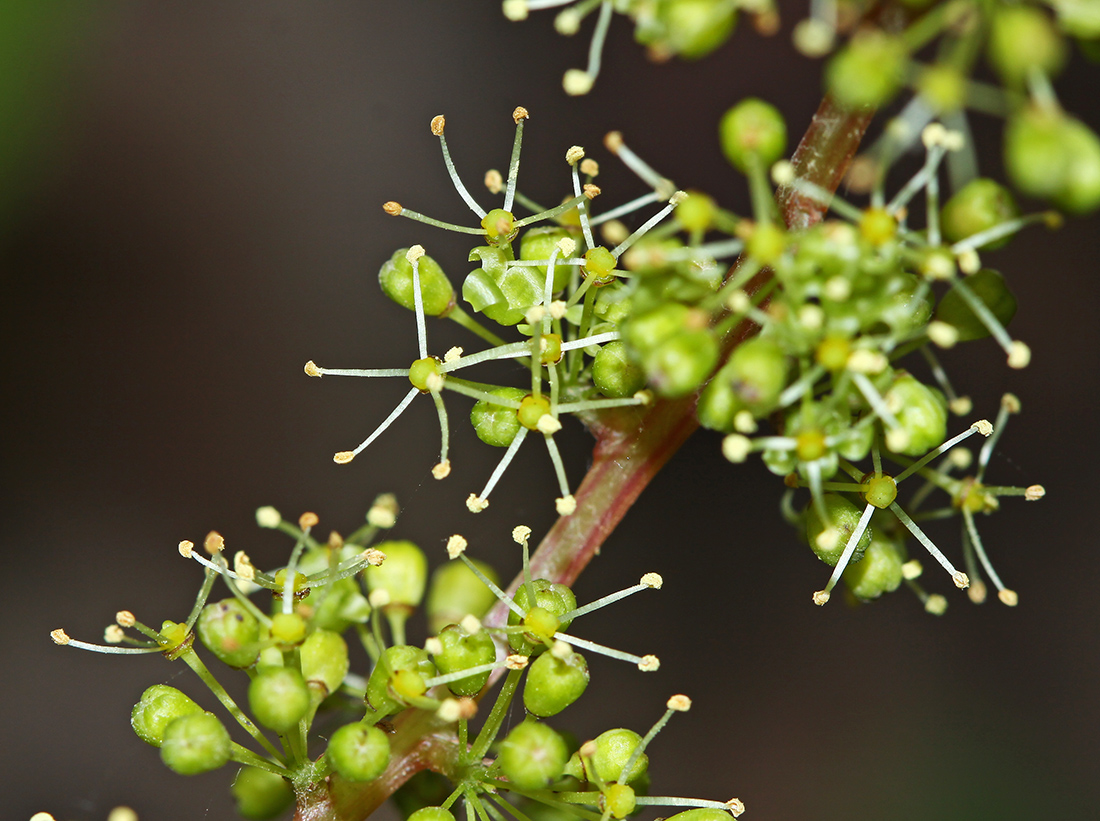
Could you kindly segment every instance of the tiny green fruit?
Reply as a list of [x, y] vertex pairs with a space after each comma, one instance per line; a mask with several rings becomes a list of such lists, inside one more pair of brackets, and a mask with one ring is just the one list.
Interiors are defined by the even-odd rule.
[[[455, 306], [455, 295], [453, 287], [436, 261], [428, 256], [421, 256], [418, 261], [418, 267], [424, 313], [431, 316], [446, 316]], [[414, 310], [415, 306], [412, 265], [406, 257], [409, 248], [400, 248], [392, 256], [382, 267], [379, 273], [379, 283], [382, 290], [390, 299], [409, 310]]]
[[296, 726], [309, 710], [311, 700], [308, 687], [300, 671], [289, 667], [269, 667], [260, 670], [250, 683], [248, 694], [250, 709], [261, 724], [280, 733], [287, 732]]
[[556, 656], [556, 651], [539, 655], [531, 665], [525, 682], [523, 694], [524, 705], [530, 713], [542, 717], [547, 717], [557, 714], [576, 701], [588, 686], [589, 674], [586, 660], [578, 653], [571, 651], [563, 658]]
[[164, 738], [161, 747], [161, 758], [170, 769], [181, 775], [194, 775], [220, 768], [229, 760], [231, 741], [227, 730], [216, 716], [207, 712], [200, 712], [179, 717], [169, 722], [164, 731]]
[[745, 174], [753, 164], [765, 169], [782, 157], [787, 145], [787, 130], [782, 116], [774, 106], [757, 98], [747, 98], [728, 110], [723, 116], [719, 125], [721, 147], [726, 157], [733, 166]]
[[528, 790], [544, 789], [562, 774], [569, 755], [564, 739], [551, 728], [529, 718], [515, 727], [501, 743], [497, 763], [508, 780], [518, 788]]
[[235, 801], [238, 814], [251, 821], [267, 821], [281, 815], [293, 801], [293, 791], [288, 781], [277, 774], [254, 767], [243, 767], [237, 774], [231, 786], [231, 792]]
[[325, 755], [329, 763], [340, 776], [350, 781], [363, 782], [373, 780], [384, 772], [389, 762], [390, 748], [385, 732], [376, 727], [357, 722], [340, 727], [332, 734]]
[[135, 733], [144, 741], [153, 746], [159, 747], [163, 744], [165, 728], [171, 721], [182, 716], [203, 713], [203, 709], [189, 697], [178, 689], [162, 684], [151, 685], [144, 691], [139, 701], [131, 711], [131, 725]]

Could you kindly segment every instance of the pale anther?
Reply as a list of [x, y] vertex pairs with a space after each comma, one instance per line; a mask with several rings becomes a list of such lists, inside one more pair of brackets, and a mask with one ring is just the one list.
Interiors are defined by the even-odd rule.
[[640, 671], [647, 672], [652, 672], [658, 670], [660, 665], [658, 657], [654, 655], [647, 655], [642, 657], [637, 666]]
[[257, 523], [260, 527], [269, 528], [274, 528], [278, 527], [282, 520], [281, 515], [277, 509], [272, 506], [264, 506], [257, 509], [255, 514]]
[[440, 639], [436, 636], [433, 636], [426, 639], [424, 645], [424, 650], [431, 655], [437, 655], [443, 652], [443, 645]]
[[444, 356], [444, 362], [447, 363], [458, 361], [461, 357], [463, 353], [463, 348], [459, 346], [454, 346], [447, 351]]
[[303, 530], [310, 529], [318, 524], [319, 518], [315, 513], [309, 512], [304, 512], [299, 519], [299, 527]]
[[124, 633], [122, 628], [117, 624], [107, 625], [104, 631], [104, 641], [109, 644], [118, 644], [122, 642], [124, 638]]
[[527, 656], [516, 654], [509, 654], [505, 660], [505, 667], [510, 670], [522, 670], [527, 666], [529, 660]]
[[566, 160], [569, 165], [574, 165], [585, 157], [585, 153], [583, 147], [575, 145], [569, 148], [566, 153]]
[[1019, 398], [1015, 395], [1011, 393], [1007, 393], [1002, 396], [1001, 403], [1002, 407], [1009, 413], [1019, 413], [1022, 407]]
[[478, 633], [482, 628], [482, 623], [477, 617], [472, 614], [468, 614], [459, 621], [460, 627], [466, 632], [471, 635]]
[[458, 534], [454, 534], [448, 538], [446, 549], [450, 559], [454, 559], [464, 552], [468, 544], [467, 540], [462, 536]]
[[560, 640], [555, 640], [551, 647], [549, 652], [556, 658], [564, 660], [568, 658], [572, 653], [572, 649], [570, 645], [564, 641]]
[[685, 712], [689, 710], [691, 706], [691, 700], [688, 696], [681, 694], [671, 696], [666, 703], [667, 708], [673, 710], [681, 712]]
[[55, 644], [62, 645], [66, 645], [72, 640], [63, 629], [56, 629], [51, 631], [50, 635]]
[[426, 254], [425, 250], [422, 246], [417, 244], [410, 247], [405, 255], [406, 260], [411, 264], [415, 262]]
[[432, 134], [436, 136], [439, 136], [443, 134], [445, 126], [445, 117], [442, 115], [436, 115], [431, 121], [430, 125]]
[[660, 574], [653, 572], [648, 572], [643, 575], [640, 580], [640, 584], [653, 589], [660, 589], [663, 585], [663, 579]]
[[983, 419], [977, 421], [971, 425], [971, 429], [975, 430], [980, 434], [986, 437], [990, 436], [993, 432], [993, 425], [987, 420]]
[[385, 553], [375, 548], [369, 548], [360, 554], [360, 558], [368, 564], [372, 566], [379, 566], [383, 564], [386, 557]]
[[495, 169], [491, 169], [485, 173], [484, 182], [485, 186], [492, 194], [499, 194], [504, 188], [504, 181], [500, 172]]
[[234, 572], [239, 576], [250, 581], [254, 579], [256, 570], [249, 557], [244, 551], [238, 551], [234, 557]]
[[820, 591], [816, 591], [813, 595], [813, 601], [815, 605], [822, 606], [828, 602], [831, 596], [829, 592], [822, 590]]
[[323, 375], [317, 365], [311, 360], [304, 365], [304, 372], [311, 377], [320, 377]]
[[583, 193], [587, 200], [592, 200], [601, 194], [601, 190], [598, 186], [589, 183], [584, 185], [582, 188]]
[[598, 176], [599, 171], [599, 166], [597, 162], [590, 158], [586, 158], [580, 162], [580, 172], [590, 177]]
[[1008, 366], [1015, 369], [1021, 369], [1027, 367], [1031, 358], [1031, 352], [1029, 347], [1024, 343], [1020, 341], [1013, 341], [1010, 346], [1008, 357]]
[[368, 599], [371, 607], [376, 609], [386, 607], [391, 601], [391, 596], [388, 590], [380, 588], [370, 592]]
[[449, 476], [451, 469], [451, 464], [449, 458], [435, 465], [431, 470], [433, 477], [438, 480], [441, 480]]
[[734, 434], [729, 434], [722, 440], [722, 452], [724, 457], [729, 461], [735, 463], [744, 462], [752, 448], [751, 440], [742, 435]]
[[902, 575], [904, 579], [912, 581], [920, 577], [923, 571], [923, 567], [918, 560], [913, 559], [906, 562], [902, 565]]
[[536, 424], [538, 430], [545, 435], [552, 435], [561, 430], [561, 423], [550, 414], [543, 414], [538, 420]]
[[1034, 501], [1043, 498], [1045, 495], [1045, 488], [1041, 485], [1035, 484], [1026, 488], [1025, 493], [1025, 500], [1030, 501]]
[[489, 501], [478, 496], [474, 493], [471, 493], [466, 501], [466, 505], [469, 511], [475, 513], [480, 512], [489, 506]]
[[343, 451], [334, 453], [333, 460], [336, 464], [345, 464], [350, 463], [354, 458], [356, 454], [352, 451]]
[[215, 555], [224, 550], [225, 544], [224, 538], [217, 531], [212, 531], [204, 538], [204, 550], [210, 555]]
[[531, 528], [525, 525], [519, 525], [512, 529], [512, 539], [518, 544], [522, 545], [526, 543], [532, 532]]
[[952, 580], [956, 587], [960, 589], [965, 589], [969, 586], [970, 582], [969, 578], [966, 573], [959, 571], [952, 576]]
[[559, 516], [567, 516], [571, 515], [575, 512], [577, 505], [575, 497], [571, 494], [555, 499], [555, 509]]
[[1018, 594], [1013, 590], [1006, 588], [998, 591], [998, 597], [1001, 602], [1007, 606], [1013, 607], [1018, 604]]
[[189, 540], [181, 540], [178, 545], [178, 550], [181, 556], [185, 558], [190, 558], [192, 555], [194, 547], [194, 543]]
[[731, 798], [726, 804], [730, 812], [734, 817], [738, 817], [745, 812], [745, 803], [738, 798]]

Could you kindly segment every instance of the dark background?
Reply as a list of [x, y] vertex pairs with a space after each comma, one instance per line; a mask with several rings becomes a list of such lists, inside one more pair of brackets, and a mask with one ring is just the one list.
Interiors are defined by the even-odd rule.
[[[515, 104], [530, 108], [520, 187], [537, 199], [556, 200], [568, 183], [563, 151], [577, 142], [603, 163], [604, 194], [612, 205], [643, 192], [601, 149], [602, 134], [612, 128], [681, 187], [704, 187], [733, 209], [748, 210], [745, 183], [718, 155], [715, 121], [739, 97], [758, 93], [780, 104], [797, 136], [818, 104], [819, 68], [787, 47], [792, 11], [780, 36], [766, 41], [745, 28], [718, 54], [699, 64], [650, 65], [616, 19], [600, 80], [589, 98], [569, 101], [559, 89], [561, 72], [584, 63], [588, 40], [558, 38], [549, 13], [508, 25], [494, 1], [376, 3], [11, 4], [4, 13], [6, 118], [0, 150], [0, 264], [3, 270], [3, 558], [0, 703], [5, 818], [49, 810], [60, 819], [103, 819], [114, 804], [131, 804], [143, 819], [232, 818], [228, 770], [189, 779], [171, 775], [128, 728], [128, 711], [146, 685], [169, 681], [209, 704], [191, 673], [158, 657], [105, 657], [53, 646], [51, 628], [94, 642], [121, 607], [150, 623], [185, 617], [202, 574], [176, 554], [175, 543], [216, 529], [261, 565], [285, 561], [288, 540], [254, 526], [253, 509], [271, 503], [290, 517], [314, 509], [324, 531], [355, 529], [375, 494], [392, 489], [406, 506], [395, 534], [419, 540], [436, 562], [454, 530], [509, 576], [519, 564], [508, 531], [522, 521], [541, 534], [552, 522], [553, 477], [543, 449], [528, 448], [480, 518], [466, 514], [461, 500], [482, 485], [496, 457], [461, 422], [467, 402], [448, 399], [456, 425], [453, 476], [442, 484], [429, 477], [438, 443], [433, 407], [422, 400], [351, 466], [333, 466], [330, 454], [356, 445], [405, 392], [397, 381], [307, 380], [301, 366], [398, 367], [416, 354], [412, 316], [378, 294], [375, 271], [396, 247], [422, 242], [459, 283], [467, 270], [462, 240], [383, 215], [383, 200], [468, 223], [470, 214], [449, 184], [428, 121], [445, 112], [455, 161], [476, 196], [484, 169], [507, 166]], [[1003, 268], [1021, 301], [1013, 332], [1034, 348], [1032, 367], [1012, 372], [989, 340], [947, 356], [977, 415], [993, 417], [1005, 389], [1024, 401], [989, 471], [990, 482], [1046, 485], [1048, 497], [1035, 505], [1013, 500], [980, 527], [1002, 575], [1021, 595], [1020, 607], [972, 606], [931, 568], [926, 581], [953, 603], [945, 618], [932, 618], [904, 591], [866, 608], [812, 607], [809, 596], [828, 577], [777, 514], [781, 483], [756, 463], [734, 468], [719, 458], [717, 438], [697, 435], [662, 473], [575, 589], [583, 602], [660, 570], [667, 587], [581, 621], [578, 634], [662, 658], [661, 672], [646, 675], [595, 659], [590, 693], [556, 724], [585, 738], [614, 725], [646, 730], [674, 691], [692, 695], [695, 710], [674, 720], [650, 750], [655, 792], [721, 798], [740, 795], [753, 819], [1080, 819], [1096, 817], [1098, 622], [1095, 521], [1097, 221], [1074, 220], [1056, 235], [1035, 229], [986, 261]], [[1074, 63], [1062, 99], [1096, 127], [1095, 68]], [[574, 485], [583, 473], [588, 441], [578, 428], [565, 452]], [[472, 342], [456, 328], [430, 324], [432, 350]], [[957, 557], [955, 526], [935, 532]], [[982, 170], [999, 170], [995, 138]]]

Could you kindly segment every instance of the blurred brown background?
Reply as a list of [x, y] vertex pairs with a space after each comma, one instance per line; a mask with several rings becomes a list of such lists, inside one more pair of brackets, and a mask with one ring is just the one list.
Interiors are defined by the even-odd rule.
[[[422, 242], [459, 283], [467, 271], [463, 241], [382, 214], [387, 198], [442, 218], [470, 220], [447, 179], [428, 120], [444, 112], [458, 168], [475, 192], [486, 168], [507, 166], [515, 104], [531, 109], [520, 186], [536, 199], [554, 200], [567, 186], [564, 149], [577, 142], [603, 163], [605, 197], [616, 204], [642, 192], [599, 145], [612, 127], [681, 187], [707, 188], [731, 208], [748, 210], [745, 184], [719, 157], [714, 124], [740, 96], [759, 93], [781, 105], [796, 136], [819, 101], [818, 69], [786, 45], [798, 5], [771, 41], [743, 29], [721, 52], [699, 64], [649, 65], [623, 19], [614, 23], [603, 74], [590, 98], [568, 101], [558, 85], [564, 69], [583, 64], [588, 41], [555, 36], [548, 13], [518, 25], [503, 21], [496, 1], [386, 3], [3, 4], [0, 132], [0, 285], [3, 289], [3, 610], [0, 730], [6, 819], [48, 809], [60, 819], [102, 819], [114, 804], [131, 804], [143, 819], [232, 818], [228, 769], [187, 780], [171, 774], [128, 727], [128, 711], [146, 685], [168, 681], [208, 703], [191, 673], [158, 657], [105, 657], [54, 647], [47, 635], [56, 626], [93, 641], [121, 607], [152, 623], [185, 616], [202, 574], [176, 554], [175, 543], [216, 529], [260, 564], [280, 562], [289, 542], [254, 525], [253, 509], [271, 503], [290, 516], [313, 509], [326, 529], [354, 530], [376, 492], [394, 490], [405, 506], [396, 534], [418, 540], [437, 561], [446, 535], [458, 530], [507, 577], [519, 564], [507, 533], [521, 521], [540, 533], [550, 524], [554, 486], [544, 451], [528, 447], [485, 515], [470, 517], [461, 501], [482, 484], [496, 458], [461, 424], [468, 402], [449, 400], [456, 426], [453, 477], [440, 484], [429, 477], [438, 441], [431, 403], [419, 402], [352, 466], [333, 466], [330, 454], [357, 444], [405, 392], [396, 382], [305, 378], [302, 363], [363, 367], [400, 366], [416, 353], [412, 317], [379, 295], [375, 271], [396, 247]], [[690, 693], [696, 709], [675, 720], [650, 750], [656, 792], [746, 800], [752, 819], [1095, 819], [1099, 752], [1097, 563], [1095, 524], [1098, 222], [1077, 220], [1055, 235], [1035, 230], [987, 260], [1005, 270], [1022, 303], [1013, 330], [1035, 350], [1031, 369], [1013, 373], [990, 341], [947, 356], [977, 415], [994, 416], [1000, 393], [1012, 389], [1024, 401], [988, 474], [995, 483], [1045, 483], [1049, 497], [1035, 505], [1010, 502], [981, 528], [1003, 577], [1021, 593], [1020, 607], [971, 606], [934, 573], [930, 585], [952, 597], [948, 615], [933, 619], [905, 591], [864, 609], [809, 603], [828, 574], [777, 515], [781, 483], [756, 464], [734, 468], [720, 459], [716, 438], [699, 434], [672, 462], [576, 587], [583, 602], [659, 570], [667, 587], [581, 621], [579, 634], [663, 658], [660, 673], [646, 675], [595, 659], [589, 694], [556, 724], [584, 738], [610, 726], [649, 727], [671, 692]], [[1062, 90], [1067, 106], [1098, 126], [1095, 66], [1074, 63]], [[587, 441], [579, 429], [565, 451], [574, 483], [583, 475]], [[438, 322], [428, 327], [434, 351], [470, 340]], [[935, 533], [958, 556], [954, 526]], [[983, 170], [999, 173], [995, 139]]]

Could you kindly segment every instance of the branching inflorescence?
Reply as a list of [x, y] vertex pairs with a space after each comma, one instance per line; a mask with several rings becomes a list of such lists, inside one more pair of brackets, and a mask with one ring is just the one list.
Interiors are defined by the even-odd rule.
[[[307, 375], [407, 379], [411, 386], [393, 411], [355, 448], [334, 454], [345, 465], [368, 448], [421, 393], [431, 396], [440, 422], [437, 480], [451, 474], [447, 391], [473, 399], [470, 420], [479, 439], [505, 452], [466, 507], [481, 512], [526, 438], [542, 437], [558, 483], [557, 514], [583, 522], [555, 440], [566, 414], [629, 439], [665, 409], [722, 434], [721, 452], [735, 464], [757, 453], [786, 486], [780, 509], [832, 573], [812, 601], [823, 606], [843, 579], [855, 604], [908, 585], [929, 613], [943, 614], [948, 599], [920, 586], [921, 561], [907, 557], [911, 537], [976, 604], [986, 600], [988, 579], [1006, 606], [1019, 601], [994, 568], [975, 521], [1009, 497], [1038, 500], [1044, 488], [989, 485], [985, 476], [999, 438], [1021, 402], [1006, 393], [993, 424], [981, 418], [952, 436], [951, 416], [973, 419], [971, 400], [956, 391], [936, 351], [991, 337], [1013, 370], [1028, 366], [1032, 351], [1007, 330], [1018, 306], [1005, 278], [982, 261], [1029, 225], [1059, 226], [1057, 212], [1022, 213], [1008, 187], [979, 174], [965, 108], [1004, 116], [1007, 174], [1020, 191], [1076, 213], [1100, 206], [1100, 139], [1060, 107], [1050, 81], [1065, 63], [1065, 34], [1100, 44], [1100, 20], [1075, 3], [1054, 3], [1056, 20], [1038, 4], [902, 1], [893, 12], [837, 0], [816, 0], [793, 36], [803, 54], [828, 57], [824, 116], [852, 125], [839, 148], [831, 122], [815, 122], [789, 162], [786, 125], [778, 111], [763, 100], [745, 99], [726, 112], [718, 128], [724, 155], [749, 180], [751, 215], [735, 215], [703, 191], [683, 192], [611, 131], [603, 143], [646, 187], [636, 198], [597, 214], [599, 165], [577, 145], [564, 152], [569, 181], [560, 204], [544, 207], [518, 187], [525, 108], [514, 109], [515, 137], [506, 174], [490, 169], [484, 184], [499, 206], [486, 210], [460, 178], [446, 141], [444, 117], [431, 120], [449, 177], [477, 224], [450, 224], [388, 201], [385, 213], [476, 238], [460, 290], [421, 245], [398, 249], [378, 272], [382, 292], [415, 315], [417, 352], [409, 365], [381, 370], [304, 366]], [[316, 540], [313, 513], [292, 524], [271, 507], [257, 510], [257, 522], [296, 539], [286, 566], [264, 574], [241, 552], [228, 562], [220, 535], [178, 545], [180, 554], [204, 567], [204, 580], [188, 618], [154, 628], [121, 610], [99, 646], [53, 632], [55, 643], [112, 654], [162, 654], [195, 670], [252, 744], [234, 743], [222, 722], [172, 686], [153, 685], [133, 709], [132, 726], [180, 774], [199, 773], [236, 761], [243, 766], [232, 789], [246, 818], [271, 818], [296, 798], [301, 817], [361, 818], [421, 768], [447, 776], [447, 792], [410, 815], [417, 821], [452, 821], [461, 805], [468, 821], [528, 821], [537, 805], [589, 821], [625, 818], [643, 806], [676, 807], [680, 821], [716, 821], [744, 811], [742, 802], [646, 796], [649, 743], [673, 713], [688, 710], [690, 699], [676, 694], [648, 734], [616, 727], [574, 748], [546, 722], [577, 700], [589, 684], [584, 652], [603, 654], [651, 672], [658, 659], [598, 645], [571, 632], [574, 619], [663, 582], [656, 574], [580, 608], [561, 579], [535, 577], [527, 527], [514, 528], [523, 568], [507, 594], [490, 567], [466, 556], [467, 539], [452, 534], [429, 586], [426, 555], [410, 541], [374, 539], [397, 524], [396, 500], [382, 495], [353, 534]], [[566, 91], [586, 94], [595, 80], [613, 11], [628, 14], [653, 57], [702, 57], [725, 41], [743, 11], [767, 34], [778, 30], [778, 12], [771, 0], [505, 0], [510, 20], [556, 6], [558, 31], [574, 35], [588, 14], [596, 16], [587, 69], [566, 72]], [[852, 202], [834, 195], [873, 109], [893, 100], [908, 85], [914, 93], [846, 176]], [[427, 317], [453, 320], [488, 346], [476, 352], [429, 350]], [[212, 655], [249, 676], [248, 711], [237, 705], [197, 654], [194, 636]], [[957, 564], [931, 540], [921, 523], [951, 517], [960, 520], [962, 562]], [[521, 365], [520, 385], [472, 381], [465, 370], [498, 359]], [[405, 623], [425, 599], [431, 636], [410, 644]], [[345, 633], [361, 644], [371, 663], [365, 675], [351, 672]], [[1000, 86], [968, 79], [983, 52]], [[924, 159], [897, 187], [889, 177], [900, 158]], [[505, 734], [503, 721], [520, 692], [527, 717]], [[976, 433], [985, 437], [975, 463], [974, 455], [961, 444]], [[219, 579], [231, 595], [208, 602]]]

